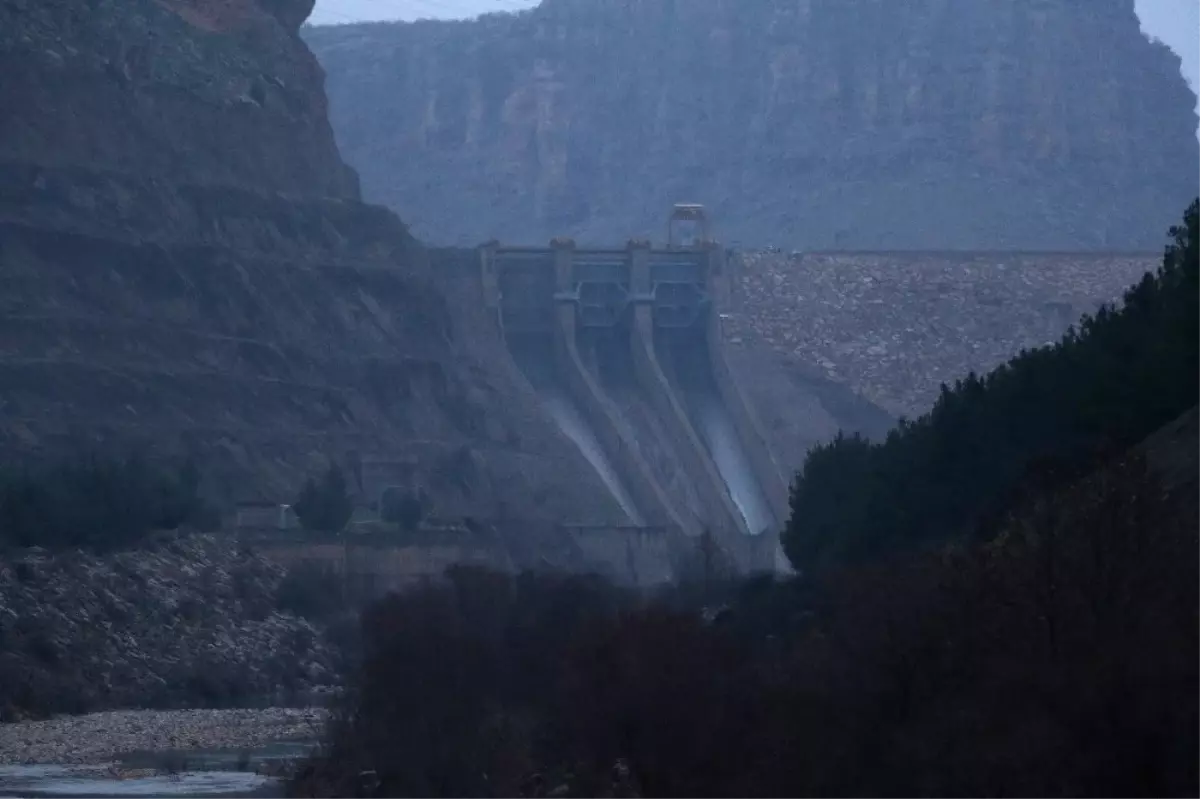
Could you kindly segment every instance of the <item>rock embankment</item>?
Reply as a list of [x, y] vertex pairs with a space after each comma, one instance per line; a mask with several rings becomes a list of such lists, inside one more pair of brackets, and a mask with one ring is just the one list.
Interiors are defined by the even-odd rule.
[[740, 254], [733, 311], [725, 321], [726, 337], [735, 348], [758, 340], [821, 371], [826, 377], [841, 382], [894, 414], [914, 417], [930, 409], [942, 382], [950, 384], [972, 371], [985, 373], [1023, 350], [1055, 342], [1085, 313], [1092, 313], [1103, 303], [1120, 299], [1125, 289], [1160, 264], [1160, 257], [1149, 254], [867, 254], [791, 254], [766, 251]]
[[263, 696], [307, 692], [335, 681], [336, 652], [313, 623], [277, 610], [277, 594], [285, 570], [223, 538], [205, 535], [165, 537], [148, 548], [103, 556], [75, 552], [52, 555], [35, 552], [0, 561], [0, 720], [11, 721], [34, 716], [126, 707], [213, 707], [260, 700]]
[[253, 710], [116, 711], [0, 725], [0, 765], [46, 763], [69, 765], [103, 763], [130, 752], [171, 750], [247, 750], [282, 741], [310, 741], [319, 738], [327, 712], [323, 709], [270, 708]]

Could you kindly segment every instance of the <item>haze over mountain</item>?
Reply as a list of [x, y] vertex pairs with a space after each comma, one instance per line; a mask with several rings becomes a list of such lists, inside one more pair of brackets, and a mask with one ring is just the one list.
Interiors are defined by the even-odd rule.
[[[464, 19], [491, 12], [520, 10], [535, 7], [539, 0], [318, 0], [309, 21], [313, 25], [341, 24], [366, 21], [403, 20], [409, 21], [421, 18], [446, 19]], [[1181, 72], [1195, 90], [1200, 85], [1200, 40], [1195, 33], [1200, 27], [1200, 4], [1193, 0], [1135, 0], [1135, 7], [1143, 29], [1148, 36], [1162, 40], [1181, 58]]]
[[307, 27], [303, 34], [326, 70], [332, 120], [342, 154], [362, 174], [365, 197], [396, 209], [418, 237], [431, 242], [544, 241], [558, 234], [596, 243], [657, 234], [663, 209], [682, 200], [704, 203], [716, 214], [719, 238], [746, 247], [773, 245], [796, 249], [955, 250], [1156, 250], [1155, 234], [1193, 193], [1200, 168], [1194, 94], [1180, 75], [1179, 59], [1165, 44], [1145, 38], [1131, 0], [1001, 5], [982, 2], [891, 4], [748, 0], [734, 6], [706, 0], [631, 3], [547, 0], [526, 14], [488, 14], [473, 21]]

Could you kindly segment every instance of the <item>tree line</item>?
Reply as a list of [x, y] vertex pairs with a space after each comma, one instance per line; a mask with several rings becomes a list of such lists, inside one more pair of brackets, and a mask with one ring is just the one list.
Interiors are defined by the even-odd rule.
[[[291, 506], [304, 530], [332, 534], [342, 533], [352, 518], [354, 506], [343, 471], [335, 462], [329, 466], [319, 481], [309, 477], [305, 482]], [[422, 489], [392, 489], [386, 490], [380, 500], [379, 515], [381, 520], [405, 532], [413, 532], [428, 515], [430, 508], [429, 498]]]

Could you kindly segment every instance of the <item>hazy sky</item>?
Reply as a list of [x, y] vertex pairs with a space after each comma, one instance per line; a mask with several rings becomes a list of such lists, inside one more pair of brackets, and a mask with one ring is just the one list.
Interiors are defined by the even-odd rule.
[[[515, 10], [536, 5], [537, 0], [317, 0], [316, 8], [310, 20], [314, 25], [365, 20], [433, 18], [463, 18], [489, 11]], [[1200, 0], [1135, 0], [1143, 28], [1149, 35], [1161, 39], [1174, 49], [1183, 59], [1183, 72], [1195, 89], [1200, 83]]]

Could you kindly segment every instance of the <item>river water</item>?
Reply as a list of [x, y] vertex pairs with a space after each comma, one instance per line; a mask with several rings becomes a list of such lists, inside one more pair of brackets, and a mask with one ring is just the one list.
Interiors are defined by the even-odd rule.
[[313, 749], [312, 742], [285, 742], [270, 744], [250, 751], [212, 750], [137, 752], [118, 757], [112, 764], [92, 765], [0, 765], [0, 797], [53, 797], [123, 799], [150, 797], [170, 797], [174, 799], [197, 797], [283, 797], [283, 787], [279, 779], [261, 774], [260, 770], [270, 771], [285, 762], [301, 758]]

